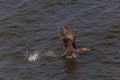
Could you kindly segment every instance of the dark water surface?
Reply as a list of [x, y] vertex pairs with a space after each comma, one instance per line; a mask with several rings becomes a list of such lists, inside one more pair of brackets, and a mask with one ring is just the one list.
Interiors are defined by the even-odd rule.
[[[0, 80], [120, 80], [120, 0], [0, 0]], [[42, 54], [51, 51], [55, 54], [60, 55], [65, 51], [63, 48], [62, 43], [57, 33], [64, 25], [69, 25], [77, 36], [76, 42], [78, 46], [84, 47], [88, 47], [94, 49], [94, 50], [87, 52], [80, 56], [76, 59], [61, 59], [58, 57], [51, 57], [43, 58], [45, 57], [40, 58], [36, 61], [30, 63], [27, 59], [26, 56], [33, 52], [37, 50]], [[28, 53], [25, 52], [28, 51]]]

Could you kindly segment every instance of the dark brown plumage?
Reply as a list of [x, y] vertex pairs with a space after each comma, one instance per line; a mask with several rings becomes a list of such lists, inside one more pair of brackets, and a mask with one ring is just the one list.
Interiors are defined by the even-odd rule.
[[73, 33], [71, 29], [66, 26], [64, 26], [63, 29], [63, 34], [60, 30], [59, 35], [62, 40], [64, 47], [68, 48], [67, 49], [67, 50], [62, 56], [61, 54], [62, 57], [71, 56], [72, 54], [72, 52], [80, 52], [80, 50], [89, 50], [86, 48], [76, 48], [75, 41], [76, 37]]

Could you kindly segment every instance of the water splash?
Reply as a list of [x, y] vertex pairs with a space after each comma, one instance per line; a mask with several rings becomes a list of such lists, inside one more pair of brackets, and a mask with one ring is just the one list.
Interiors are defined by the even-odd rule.
[[49, 57], [49, 56], [52, 57], [57, 57], [59, 55], [57, 55], [53, 52], [51, 51], [49, 51], [44, 54]]
[[74, 53], [72, 55], [73, 58], [78, 58], [78, 54]]
[[67, 56], [64, 58], [69, 59], [74, 58], [78, 58], [78, 54], [74, 53], [70, 56]]
[[28, 59], [30, 62], [35, 61], [39, 58], [40, 51], [39, 53], [39, 51], [35, 51], [35, 53], [34, 54], [30, 54], [28, 57]]
[[53, 57], [51, 58], [55, 57], [53, 58], [60, 56], [58, 55], [51, 51], [51, 50], [42, 54], [40, 53], [41, 52], [36, 50], [35, 52], [31, 53], [27, 51], [26, 54], [27, 52], [27, 60], [31, 62], [37, 61], [39, 59], [48, 58], [48, 57], [50, 58]]

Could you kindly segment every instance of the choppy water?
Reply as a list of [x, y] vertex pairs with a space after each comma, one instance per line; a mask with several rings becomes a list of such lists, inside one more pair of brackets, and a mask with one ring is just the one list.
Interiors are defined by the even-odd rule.
[[[120, 80], [120, 0], [0, 0], [0, 80]], [[57, 57], [40, 57], [35, 61], [31, 62], [25, 57], [28, 55], [33, 54], [36, 50], [40, 52], [40, 54], [44, 54], [50, 51], [55, 55], [60, 55], [65, 51], [62, 46], [62, 42], [56, 33], [60, 30], [63, 25], [69, 25], [77, 36], [77, 40], [76, 42], [78, 46], [84, 47], [88, 47], [94, 49], [94, 50], [88, 52], [81, 55], [76, 59], [61, 59]]]

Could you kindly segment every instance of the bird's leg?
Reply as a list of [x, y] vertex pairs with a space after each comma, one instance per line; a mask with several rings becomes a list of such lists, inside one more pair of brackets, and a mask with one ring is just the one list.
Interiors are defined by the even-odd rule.
[[63, 57], [67, 57], [71, 56], [72, 52], [70, 51], [66, 51], [65, 53], [60, 56]]
[[67, 55], [68, 51], [65, 52], [65, 53], [61, 55], [61, 57], [65, 57]]
[[71, 52], [67, 51], [65, 53], [60, 56], [63, 57], [70, 56], [71, 54]]

